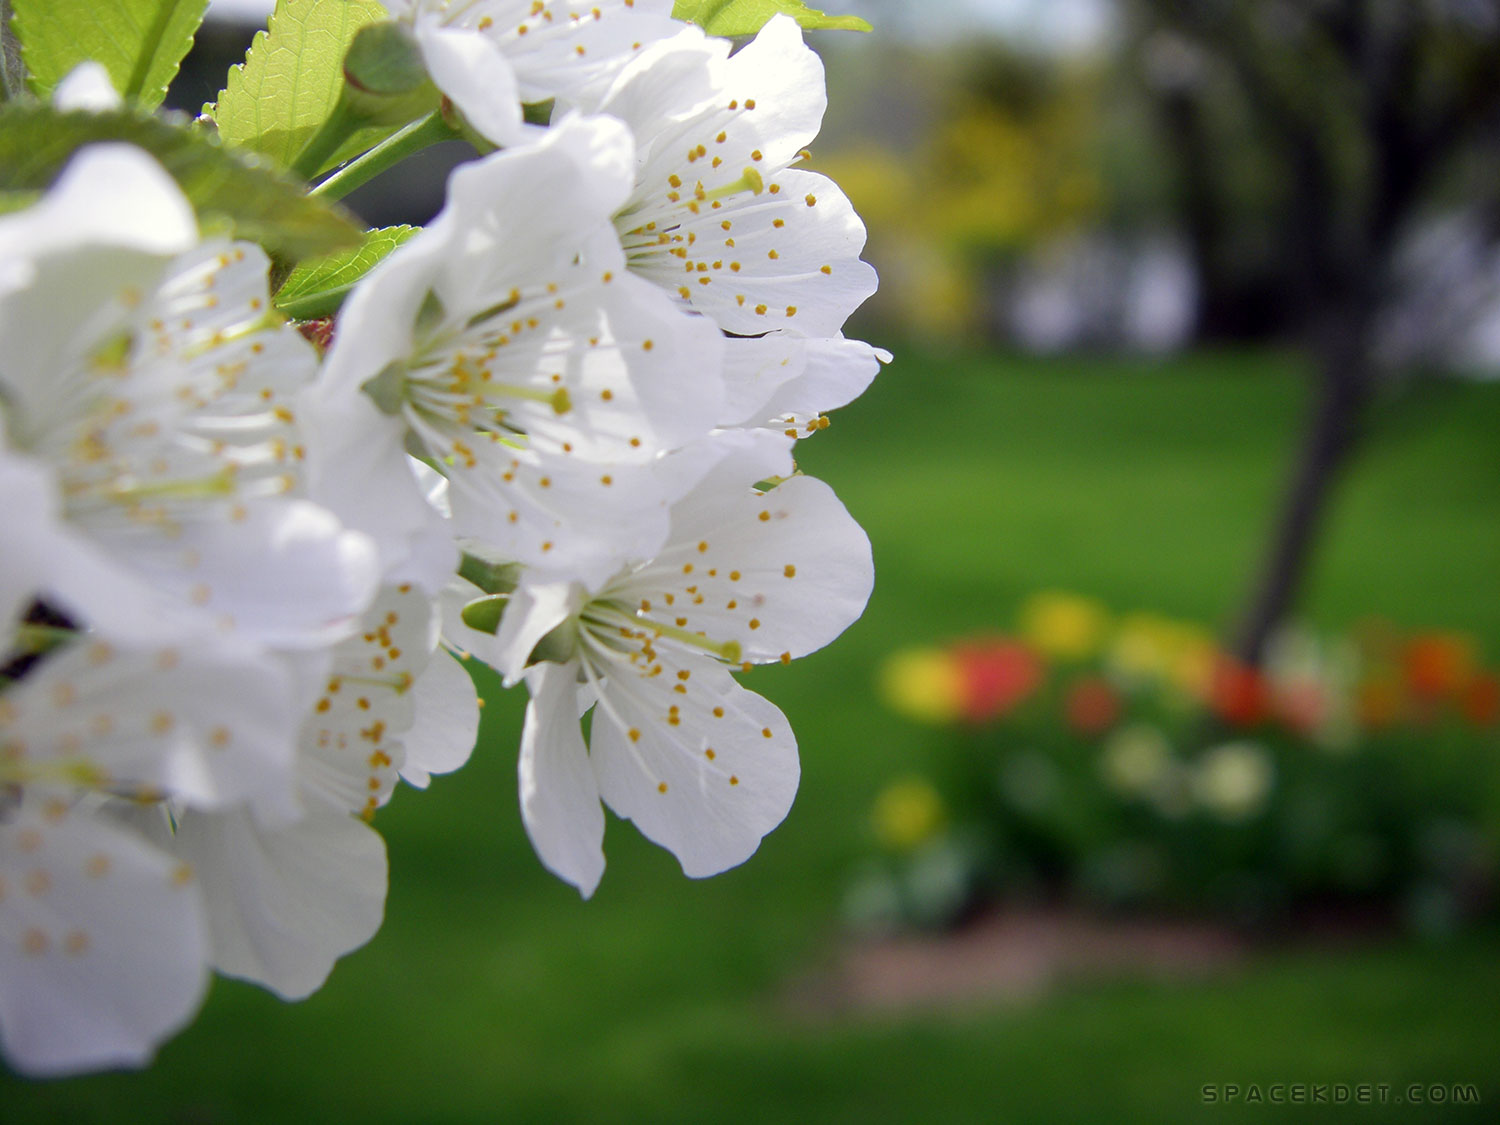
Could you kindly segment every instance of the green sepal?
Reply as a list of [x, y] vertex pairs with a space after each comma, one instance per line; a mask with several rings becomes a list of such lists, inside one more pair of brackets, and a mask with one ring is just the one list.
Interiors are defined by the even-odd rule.
[[528, 657], [527, 666], [545, 662], [564, 664], [573, 660], [577, 655], [579, 646], [577, 630], [571, 621], [567, 621], [547, 633], [536, 645]]
[[522, 568], [519, 563], [493, 561], [465, 552], [462, 556], [457, 574], [489, 595], [508, 594], [514, 591], [521, 578]]
[[406, 398], [407, 367], [400, 359], [389, 363], [378, 373], [361, 384], [361, 389], [372, 401], [381, 412], [391, 417], [401, 414]]
[[479, 598], [469, 602], [463, 606], [460, 616], [466, 626], [477, 631], [493, 635], [497, 632], [505, 608], [509, 600], [509, 595], [497, 594]]
[[410, 29], [403, 25], [389, 20], [363, 26], [356, 32], [344, 57], [343, 68], [346, 82], [361, 91], [375, 95], [394, 96], [412, 94], [430, 83], [419, 47]]

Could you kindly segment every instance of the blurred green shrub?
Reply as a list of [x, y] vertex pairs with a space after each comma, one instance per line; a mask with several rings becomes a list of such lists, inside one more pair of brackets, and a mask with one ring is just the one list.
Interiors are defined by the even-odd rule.
[[1333, 638], [1294, 627], [1278, 634], [1263, 669], [1238, 664], [1202, 626], [1144, 613], [1116, 615], [1093, 599], [1048, 591], [1021, 606], [1015, 632], [893, 652], [881, 668], [879, 689], [887, 705], [907, 719], [951, 732], [930, 776], [896, 778], [875, 802], [870, 821], [877, 852], [855, 880], [846, 902], [849, 921], [863, 928], [947, 925], [993, 899], [1058, 895], [1096, 907], [1208, 912], [1238, 924], [1269, 926], [1335, 908], [1382, 920], [1400, 919], [1429, 935], [1444, 935], [1491, 908], [1500, 848], [1500, 679], [1468, 635], [1404, 632], [1375, 621]]

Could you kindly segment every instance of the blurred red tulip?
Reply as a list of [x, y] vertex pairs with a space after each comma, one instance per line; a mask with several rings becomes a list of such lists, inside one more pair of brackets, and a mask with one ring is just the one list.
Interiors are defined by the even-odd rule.
[[1041, 679], [1043, 670], [1037, 655], [1025, 645], [1005, 638], [962, 642], [953, 646], [952, 654], [961, 674], [962, 690], [962, 717], [970, 722], [983, 722], [1000, 716], [1032, 693]]
[[1221, 654], [1216, 664], [1210, 688], [1210, 706], [1214, 713], [1227, 722], [1240, 726], [1253, 726], [1267, 718], [1270, 710], [1270, 697], [1266, 682], [1259, 670], [1225, 654]]

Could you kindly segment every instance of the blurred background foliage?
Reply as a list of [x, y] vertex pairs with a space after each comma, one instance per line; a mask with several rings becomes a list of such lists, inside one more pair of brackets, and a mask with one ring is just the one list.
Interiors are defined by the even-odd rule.
[[[610, 821], [605, 882], [589, 904], [538, 866], [519, 824], [514, 769], [522, 699], [490, 689], [473, 764], [381, 813], [393, 863], [386, 927], [308, 1002], [290, 1006], [234, 981], [217, 981], [204, 1015], [146, 1072], [43, 1084], [0, 1078], [0, 1121], [42, 1121], [1178, 1121], [1202, 1116], [1201, 1087], [1229, 1083], [1474, 1083], [1484, 1104], [1366, 1105], [1361, 1121], [1490, 1121], [1500, 1100], [1500, 932], [1492, 913], [1500, 832], [1500, 752], [1491, 715], [1467, 695], [1387, 725], [1298, 726], [1268, 706], [1292, 636], [1325, 653], [1359, 652], [1377, 619], [1393, 655], [1367, 692], [1338, 660], [1303, 662], [1322, 698], [1370, 708], [1468, 667], [1465, 690], [1483, 693], [1500, 655], [1500, 254], [1496, 254], [1500, 4], [1489, 0], [864, 0], [830, 8], [867, 16], [876, 34], [814, 38], [829, 70], [830, 110], [812, 165], [837, 178], [865, 219], [883, 288], [847, 329], [898, 353], [873, 388], [798, 452], [802, 468], [831, 482], [873, 539], [878, 585], [865, 618], [825, 652], [748, 678], [789, 713], [802, 745], [803, 785], [792, 814], [745, 867], [695, 883], [625, 823]], [[426, 220], [461, 144], [398, 168], [351, 199], [372, 223]], [[1350, 814], [1301, 884], [1277, 842], [1298, 785]], [[245, 46], [246, 26], [210, 25], [175, 104], [195, 112]], [[920, 654], [981, 654], [967, 688]], [[1226, 1117], [1294, 1116], [1296, 1107], [1243, 1106]], [[1173, 792], [1203, 806], [1177, 817]]]

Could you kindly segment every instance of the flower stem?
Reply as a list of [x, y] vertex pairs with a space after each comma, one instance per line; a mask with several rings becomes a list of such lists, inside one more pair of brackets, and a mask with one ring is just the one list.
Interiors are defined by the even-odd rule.
[[292, 162], [291, 170], [304, 179], [312, 180], [337, 150], [365, 121], [354, 113], [347, 98], [341, 94], [333, 109], [314, 134], [303, 146]]
[[435, 112], [406, 126], [369, 151], [337, 171], [311, 189], [310, 194], [339, 199], [405, 158], [436, 143], [458, 137], [457, 133], [443, 120], [441, 113]]

